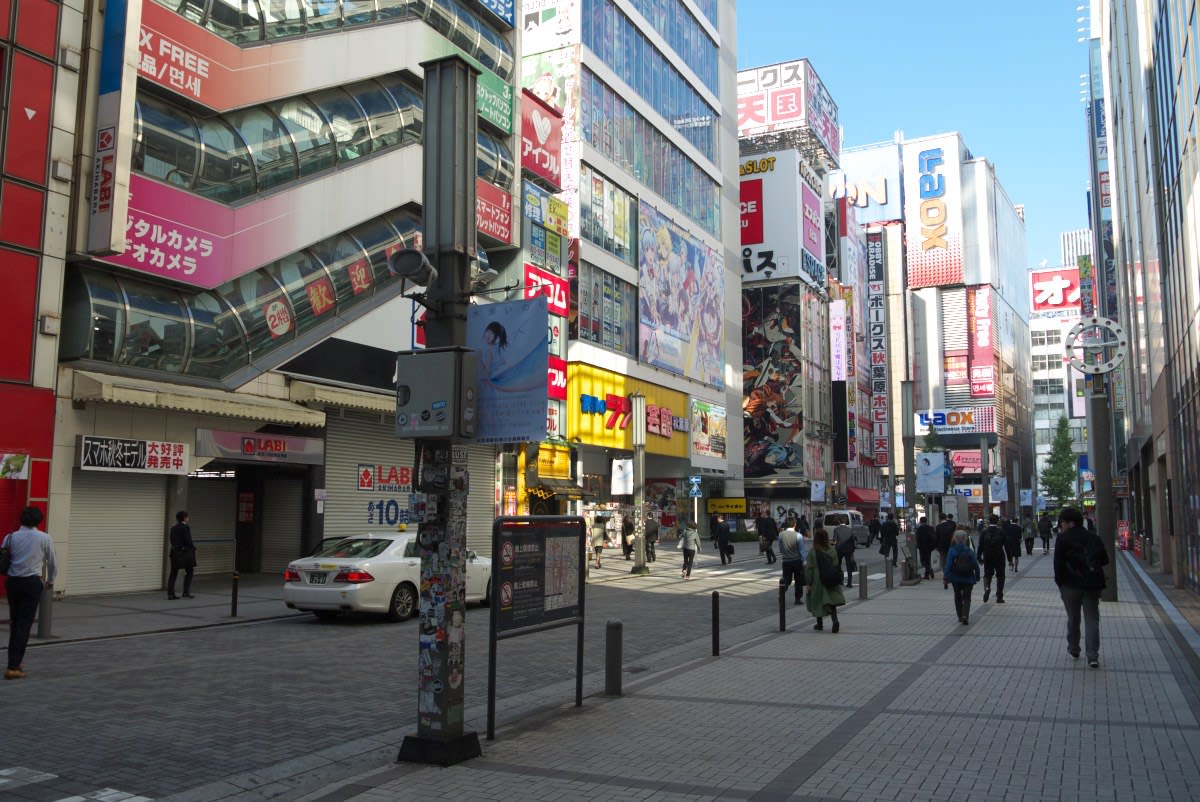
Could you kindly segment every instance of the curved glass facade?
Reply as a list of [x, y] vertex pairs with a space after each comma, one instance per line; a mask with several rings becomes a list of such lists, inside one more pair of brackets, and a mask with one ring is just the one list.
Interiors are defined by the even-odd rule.
[[[625, 77], [626, 68], [640, 70], [642, 82], [661, 81], [665, 69], [675, 75], [669, 82], [684, 81], [611, 0], [585, 0], [583, 11], [583, 41], [625, 80], [637, 89], [639, 82]], [[714, 95], [719, 93], [718, 69], [719, 61], [719, 47], [680, 0], [628, 0]], [[712, 2], [712, 13], [705, 12], [715, 25], [715, 0]], [[652, 95], [639, 89], [639, 94], [654, 103]], [[672, 115], [664, 111], [664, 115], [671, 119]]]
[[342, 30], [350, 27], [420, 18], [487, 68], [506, 80], [512, 77], [514, 60], [511, 48], [502, 34], [485, 23], [482, 18], [458, 0], [311, 0], [154, 0], [157, 4], [170, 9], [227, 40], [238, 44], [255, 43], [283, 38]]
[[[340, 87], [207, 118], [199, 118], [184, 109], [150, 95], [138, 94], [135, 104], [133, 170], [222, 203], [234, 203], [367, 156], [421, 140], [423, 125], [423, 96], [393, 75]], [[516, 171], [515, 159], [505, 142], [481, 130], [477, 133], [477, 174], [486, 181], [510, 190]]]
[[585, 141], [700, 225], [713, 236], [720, 237], [719, 205], [720, 201], [720, 185], [709, 174], [664, 136], [662, 132], [634, 110], [620, 95], [605, 84], [591, 70], [582, 71], [581, 116], [581, 132]]
[[[583, 25], [583, 42], [606, 64], [704, 155], [711, 161], [715, 160], [719, 112], [709, 105], [659, 51], [610, 0], [588, 0], [588, 10], [592, 12]], [[701, 30], [702, 42], [697, 42], [680, 51], [682, 44], [673, 45], [684, 60], [698, 52], [708, 52], [713, 58], [711, 73], [715, 82], [717, 47]], [[696, 21], [685, 11], [681, 11], [694, 25]]]
[[416, 246], [420, 222], [416, 212], [396, 210], [297, 252], [209, 291], [191, 292], [100, 269], [84, 267], [68, 271], [64, 295], [60, 359], [65, 360], [86, 359], [219, 381], [295, 340], [322, 323], [370, 301], [380, 289], [400, 282], [388, 267], [387, 256], [399, 248]]

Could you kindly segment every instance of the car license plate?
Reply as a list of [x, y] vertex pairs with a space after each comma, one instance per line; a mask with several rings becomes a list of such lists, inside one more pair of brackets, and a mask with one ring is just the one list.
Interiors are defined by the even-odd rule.
[[323, 572], [319, 573], [309, 573], [308, 576], [309, 584], [313, 584], [322, 585], [326, 583], [327, 574]]

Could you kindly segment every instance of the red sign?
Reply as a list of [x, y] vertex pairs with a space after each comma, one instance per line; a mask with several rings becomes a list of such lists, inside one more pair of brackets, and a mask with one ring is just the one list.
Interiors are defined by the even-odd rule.
[[741, 245], [750, 245], [762, 243], [764, 235], [763, 190], [763, 180], [759, 179], [741, 180], [740, 187]]
[[512, 243], [512, 198], [509, 193], [477, 176], [476, 181], [476, 225], [479, 232], [505, 243]]
[[521, 166], [526, 171], [545, 180], [557, 191], [562, 188], [561, 163], [562, 135], [562, 115], [524, 89], [521, 100], [522, 123], [521, 134]]
[[1051, 313], [1060, 312], [1079, 314], [1080, 310], [1081, 292], [1078, 267], [1062, 267], [1053, 269], [1031, 271], [1030, 277], [1032, 297], [1031, 311], [1035, 313]]
[[528, 299], [535, 298], [540, 295], [545, 295], [548, 300], [548, 307], [550, 314], [562, 317], [567, 317], [569, 312], [569, 285], [567, 280], [528, 263], [524, 263], [524, 297]]
[[990, 294], [990, 285], [967, 287], [968, 358], [970, 375], [970, 398], [982, 398], [991, 397], [995, 395], [994, 367], [995, 353], [992, 340], [992, 314]]
[[559, 357], [551, 355], [548, 359], [548, 383], [547, 390], [549, 399], [567, 400], [567, 361]]
[[357, 487], [358, 491], [399, 492], [411, 492], [412, 470], [409, 466], [403, 466], [376, 464], [357, 464]]

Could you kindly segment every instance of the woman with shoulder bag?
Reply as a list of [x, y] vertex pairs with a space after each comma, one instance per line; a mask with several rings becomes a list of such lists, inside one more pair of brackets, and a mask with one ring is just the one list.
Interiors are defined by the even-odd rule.
[[[827, 615], [832, 619], [832, 633], [838, 633], [841, 629], [836, 607], [845, 605], [846, 601], [842, 590], [839, 558], [835, 549], [831, 544], [828, 532], [823, 528], [816, 528], [813, 534], [813, 546], [805, 566], [807, 599], [806, 604], [809, 611], [816, 619], [815, 630], [823, 630], [823, 617]], [[836, 574], [838, 580], [833, 584], [825, 584], [822, 577], [826, 575]], [[823, 573], [822, 564], [828, 566]]]

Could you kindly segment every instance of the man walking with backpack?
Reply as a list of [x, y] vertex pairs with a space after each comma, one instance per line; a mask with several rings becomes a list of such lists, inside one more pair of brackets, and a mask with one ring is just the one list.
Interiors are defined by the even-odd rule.
[[1097, 534], [1084, 528], [1082, 515], [1078, 509], [1067, 506], [1059, 514], [1059, 533], [1054, 556], [1054, 576], [1067, 613], [1067, 649], [1072, 659], [1078, 659], [1080, 652], [1080, 635], [1081, 613], [1084, 627], [1084, 644], [1089, 667], [1099, 668], [1098, 656], [1100, 636], [1099, 631], [1099, 603], [1101, 592], [1106, 586], [1104, 568], [1109, 562], [1106, 547]]
[[1006, 575], [1005, 568], [1006, 563], [1005, 536], [999, 524], [999, 516], [994, 514], [989, 517], [989, 525], [984, 528], [980, 536], [979, 545], [979, 553], [985, 567], [984, 582], [983, 602], [987, 602], [990, 596], [992, 577], [996, 575], [997, 585], [997, 604], [1004, 604], [1003, 595]]

